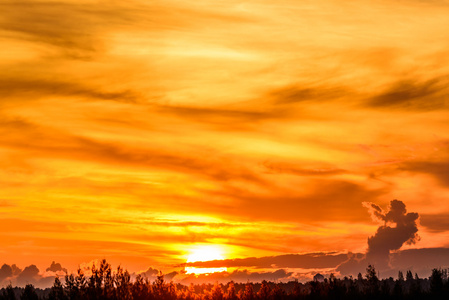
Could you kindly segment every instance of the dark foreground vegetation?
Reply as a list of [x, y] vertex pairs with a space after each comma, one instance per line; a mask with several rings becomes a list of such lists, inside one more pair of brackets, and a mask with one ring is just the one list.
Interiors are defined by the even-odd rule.
[[396, 280], [392, 278], [380, 280], [377, 276], [374, 267], [368, 266], [365, 275], [359, 274], [357, 278], [347, 277], [340, 280], [331, 274], [329, 278], [322, 281], [312, 281], [304, 284], [294, 281], [286, 283], [278, 283], [268, 282], [239, 284], [232, 281], [224, 285], [220, 284], [183, 285], [165, 281], [162, 273], [152, 282], [145, 277], [139, 275], [134, 281], [128, 272], [120, 267], [114, 272], [109, 264], [104, 259], [98, 267], [92, 267], [92, 275], [86, 277], [79, 269], [77, 275], [66, 275], [63, 284], [57, 277], [52, 288], [43, 289], [36, 289], [30, 284], [23, 288], [8, 286], [0, 290], [0, 299], [12, 300], [16, 299], [27, 300], [76, 300], [80, 299], [97, 300], [109, 299], [118, 300], [255, 300], [332, 299], [449, 299], [449, 282], [447, 274], [447, 270], [433, 269], [430, 278], [421, 278], [407, 270], [405, 277], [400, 271]]

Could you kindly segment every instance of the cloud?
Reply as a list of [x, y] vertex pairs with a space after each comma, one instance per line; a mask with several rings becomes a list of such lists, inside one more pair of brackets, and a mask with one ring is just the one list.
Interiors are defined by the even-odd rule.
[[354, 254], [352, 253], [348, 253], [347, 260], [341, 264], [337, 266], [336, 267], [336, 271], [343, 275], [351, 275], [353, 276], [364, 271], [368, 264], [365, 259], [365, 254], [358, 253]]
[[432, 269], [436, 268], [440, 268], [444, 269], [449, 267], [449, 248], [421, 248], [419, 249], [409, 249], [396, 252], [391, 255], [390, 265], [393, 270], [410, 270], [417, 273], [423, 277], [428, 277], [430, 274]]
[[0, 27], [4, 30], [13, 34], [14, 38], [54, 47], [64, 56], [68, 58], [81, 59], [89, 59], [98, 51], [103, 50], [103, 40], [101, 37], [118, 23], [126, 21], [127, 11], [124, 7], [112, 6], [105, 3], [102, 5], [76, 4], [64, 3], [53, 3], [37, 1], [26, 1], [3, 1], [0, 6], [0, 10], [4, 12], [0, 20]]
[[408, 162], [401, 165], [399, 169], [412, 172], [417, 172], [422, 173], [429, 174], [433, 176], [445, 187], [449, 187], [449, 172], [446, 171], [449, 169], [449, 161], [431, 162], [433, 161], [411, 161], [413, 162]]
[[253, 107], [247, 108], [211, 107], [178, 106], [160, 105], [155, 106], [155, 111], [158, 113], [175, 116], [183, 119], [187, 119], [191, 121], [210, 125], [220, 130], [235, 131], [254, 129], [259, 122], [277, 118], [283, 118], [287, 115], [281, 111], [264, 109], [258, 111]]
[[307, 254], [290, 254], [275, 256], [261, 257], [257, 258], [255, 257], [236, 259], [219, 260], [203, 262], [199, 262], [187, 263], [186, 266], [213, 268], [226, 267], [244, 267], [267, 268], [301, 268], [305, 269], [322, 268], [333, 268], [347, 259], [347, 254], [329, 253], [309, 253]]
[[371, 98], [368, 102], [368, 106], [375, 108], [397, 109], [408, 110], [414, 110], [421, 111], [434, 110], [448, 107], [449, 101], [446, 97], [449, 84], [449, 77], [445, 76], [420, 82], [416, 80], [405, 80], [397, 82], [380, 94]]
[[3, 264], [1, 268], [0, 269], [0, 282], [1, 282], [5, 279], [12, 276], [13, 275], [13, 271], [11, 267], [12, 266], [6, 265], [8, 264]]
[[11, 265], [11, 266], [13, 273], [14, 276], [18, 275], [22, 272], [22, 268], [21, 270], [16, 264], [15, 264]]
[[[152, 281], [156, 280], [157, 276], [159, 276], [160, 272], [160, 271], [152, 267], [149, 267], [146, 271], [138, 272], [134, 274], [133, 275], [134, 278], [136, 275], [140, 275], [145, 277]], [[164, 280], [168, 281], [172, 281], [179, 273], [178, 271], [174, 271], [167, 273], [163, 273], [164, 279]]]
[[50, 267], [47, 268], [46, 271], [56, 272], [60, 272], [63, 271], [61, 272], [67, 273], [67, 269], [62, 267], [63, 266], [59, 263], [55, 263], [55, 261], [53, 261], [50, 266]]
[[374, 236], [368, 238], [368, 248], [366, 256], [367, 261], [373, 263], [380, 269], [388, 267], [390, 251], [397, 250], [402, 247], [403, 244], [414, 244], [419, 240], [417, 222], [419, 215], [416, 213], [407, 213], [405, 205], [402, 201], [396, 200], [392, 200], [390, 203], [389, 209], [386, 213], [379, 207], [372, 203], [365, 203], [366, 206], [370, 206], [373, 208], [375, 217], [384, 222], [384, 224], [378, 228]]
[[40, 279], [39, 270], [36, 265], [31, 265], [26, 267], [25, 267], [23, 271], [17, 276], [17, 283], [19, 286], [23, 286], [27, 284], [31, 284], [36, 285], [36, 284], [39, 280]]
[[139, 274], [143, 276], [146, 276], [148, 278], [155, 278], [159, 273], [159, 271], [158, 270], [151, 267], [149, 267], [146, 271], [138, 273]]
[[366, 220], [366, 210], [360, 205], [360, 199], [371, 199], [375, 202], [381, 194], [382, 195], [389, 191], [389, 187], [382, 188], [370, 189], [364, 185], [354, 182], [340, 179], [318, 178], [307, 178], [307, 189], [298, 189], [297, 186], [279, 186], [275, 181], [266, 187], [267, 191], [254, 192], [247, 189], [230, 186], [225, 186], [223, 190], [215, 191], [209, 191], [212, 196], [220, 196], [231, 197], [238, 200], [239, 208], [230, 207], [228, 211], [222, 210], [222, 213], [236, 214], [238, 208], [238, 213], [254, 219], [302, 221], [310, 223], [328, 221], [340, 221], [343, 219], [349, 222], [362, 221]]
[[232, 272], [226, 272], [196, 275], [192, 274], [188, 276], [181, 280], [181, 282], [186, 284], [191, 283], [197, 284], [195, 283], [213, 282], [226, 283], [232, 281], [239, 283], [254, 282], [252, 283], [260, 282], [264, 280], [271, 281], [287, 281], [294, 280], [293, 272], [289, 272], [283, 269], [279, 269], [271, 272], [254, 272], [244, 269], [246, 270], [236, 270]]
[[337, 270], [344, 274], [352, 274], [360, 272], [370, 263], [383, 273], [387, 272], [391, 272], [390, 255], [393, 251], [398, 250], [405, 244], [414, 244], [419, 240], [417, 223], [419, 216], [417, 213], [407, 213], [405, 204], [401, 201], [397, 200], [392, 200], [387, 211], [385, 211], [380, 207], [374, 203], [364, 202], [363, 205], [368, 208], [374, 220], [385, 223], [379, 227], [374, 235], [368, 238], [368, 248], [365, 256], [355, 255], [350, 255], [347, 261], [338, 266]]
[[435, 233], [440, 232], [449, 231], [449, 214], [447, 213], [442, 213], [440, 214], [420, 214], [420, 225], [431, 231]]
[[[411, 249], [395, 251], [390, 254], [389, 267], [390, 268], [380, 271], [381, 278], [387, 278], [390, 276], [396, 276], [399, 270], [400, 271], [404, 272], [411, 269], [412, 273], [416, 273], [421, 277], [429, 277], [432, 269], [435, 268], [445, 268], [449, 267], [449, 248], [419, 248], [417, 249]], [[365, 270], [370, 262], [365, 259], [365, 255], [361, 253], [356, 254], [348, 253], [348, 260], [336, 268], [337, 271], [344, 275], [351, 275], [355, 276], [358, 272], [364, 274]], [[375, 264], [375, 268], [379, 271], [379, 269]]]
[[80, 97], [97, 100], [110, 100], [128, 103], [136, 103], [138, 98], [136, 94], [128, 90], [122, 91], [106, 91], [100, 88], [75, 82], [65, 81], [43, 78], [26, 78], [2, 77], [0, 80], [0, 96], [5, 98], [10, 97], [19, 97], [22, 99], [31, 99], [34, 101], [40, 98], [50, 97], [55, 95], [75, 98]]
[[276, 163], [267, 161], [262, 164], [268, 173], [273, 174], [284, 174], [284, 173], [297, 175], [300, 176], [329, 176], [343, 174], [348, 171], [342, 169], [330, 167], [302, 168], [301, 166], [289, 163]]
[[[213, 154], [208, 149], [207, 155], [199, 157], [196, 153], [182, 152], [172, 149], [159, 148], [152, 145], [138, 148], [115, 141], [103, 141], [75, 135], [50, 128], [46, 128], [30, 122], [21, 120], [10, 124], [12, 130], [8, 131], [10, 138], [3, 140], [0, 145], [13, 148], [29, 151], [46, 156], [70, 158], [72, 160], [89, 160], [97, 163], [126, 165], [140, 168], [163, 169], [198, 175], [204, 177], [220, 181], [241, 180], [256, 183], [263, 183], [261, 176], [249, 168], [236, 162], [227, 161], [225, 165], [223, 158]], [[18, 139], [14, 131], [23, 136], [29, 134], [35, 137], [39, 135], [39, 139], [23, 141], [22, 137]]]
[[[86, 3], [73, 3], [34, 1], [27, 0], [19, 1], [6, 0], [1, 3], [0, 9], [3, 13], [0, 19], [0, 27], [15, 38], [57, 49], [64, 58], [89, 60], [95, 58], [98, 53], [103, 54], [108, 48], [111, 38], [108, 33], [132, 29], [137, 26], [146, 32], [175, 31], [183, 31], [187, 28], [201, 27], [206, 22], [210, 24], [228, 24], [228, 22], [238, 23], [252, 21], [247, 16], [230, 14], [221, 12], [209, 12], [202, 7], [184, 6], [180, 5], [156, 4], [146, 5], [132, 1], [125, 3], [105, 3], [101, 5]], [[45, 53], [48, 57], [48, 49]]]
[[268, 93], [268, 97], [273, 100], [274, 103], [284, 105], [304, 104], [308, 104], [303, 102], [312, 101], [318, 103], [328, 101], [336, 100], [353, 93], [349, 89], [342, 87], [337, 87], [322, 85], [323, 86], [318, 86], [311, 84], [303, 83], [301, 84], [299, 83], [295, 85], [289, 85], [272, 91]]
[[177, 271], [173, 271], [171, 272], [170, 272], [166, 274], [164, 274], [164, 278], [168, 281], [172, 281], [176, 275], [177, 276], [179, 273]]

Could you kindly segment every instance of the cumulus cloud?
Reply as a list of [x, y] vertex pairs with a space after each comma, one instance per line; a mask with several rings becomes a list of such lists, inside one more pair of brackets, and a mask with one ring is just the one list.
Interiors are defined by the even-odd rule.
[[11, 267], [12, 266], [6, 265], [8, 264], [3, 264], [3, 265], [0, 269], [0, 282], [7, 278], [12, 276], [13, 275], [13, 271]]
[[17, 280], [17, 284], [21, 286], [28, 284], [33, 284], [35, 285], [39, 280], [40, 279], [39, 270], [36, 265], [32, 265], [25, 267], [25, 269], [18, 275]]
[[151, 267], [149, 267], [146, 271], [138, 273], [141, 275], [143, 275], [149, 278], [156, 277], [159, 273], [159, 271], [158, 270]]
[[368, 248], [365, 257], [355, 256], [349, 256], [347, 261], [340, 265], [337, 270], [344, 274], [354, 274], [362, 271], [368, 264], [372, 264], [380, 271], [387, 272], [392, 269], [390, 258], [391, 251], [399, 250], [405, 244], [414, 244], [419, 240], [418, 231], [418, 226], [417, 222], [419, 217], [418, 213], [407, 213], [406, 206], [402, 201], [396, 200], [391, 200], [388, 211], [384, 211], [381, 207], [373, 203], [368, 202], [364, 202], [363, 205], [368, 208], [373, 219], [383, 223], [377, 230], [375, 234], [368, 238]]
[[[154, 281], [161, 272], [161, 271], [152, 267], [149, 267], [146, 271], [142, 271], [137, 273], [132, 274], [132, 277], [134, 277], [138, 275], [145, 277], [151, 281]], [[167, 281], [169, 281], [173, 280], [175, 276], [179, 274], [179, 272], [175, 271], [173, 271], [171, 272], [163, 274], [164, 278]]]
[[67, 272], [67, 269], [62, 267], [63, 266], [59, 263], [55, 263], [55, 261], [53, 261], [50, 266], [50, 267], [47, 268], [46, 271], [58, 272], [59, 271]]
[[19, 275], [22, 271], [21, 267], [20, 269], [16, 264], [15, 264], [11, 265], [11, 267], [13, 272], [13, 276], [15, 276]]
[[40, 288], [46, 288], [52, 285], [54, 281], [55, 276], [62, 276], [67, 273], [67, 269], [60, 264], [53, 261], [51, 265], [47, 268], [45, 272], [41, 272], [36, 265], [32, 264], [24, 268], [23, 270], [15, 264], [10, 265], [5, 263], [0, 269], [0, 283], [5, 284], [10, 282], [14, 285], [20, 286], [24, 286], [27, 284], [32, 284]]
[[393, 200], [390, 204], [388, 212], [384, 212], [380, 207], [372, 203], [365, 203], [365, 205], [372, 208], [371, 211], [375, 217], [384, 222], [384, 224], [378, 228], [374, 236], [368, 238], [368, 249], [366, 259], [370, 262], [375, 264], [382, 268], [387, 267], [388, 265], [390, 251], [399, 249], [404, 244], [414, 244], [419, 240], [417, 222], [419, 215], [416, 213], [407, 213], [405, 204], [401, 201], [397, 200]]

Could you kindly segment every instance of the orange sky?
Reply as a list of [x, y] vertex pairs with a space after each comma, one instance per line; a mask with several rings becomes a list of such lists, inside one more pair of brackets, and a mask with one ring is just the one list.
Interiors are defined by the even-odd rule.
[[0, 2], [0, 172], [1, 264], [36, 265], [43, 270], [54, 260], [72, 271], [81, 263], [104, 257], [133, 271], [155, 267], [168, 271], [185, 260], [196, 245], [220, 245], [224, 258], [255, 257], [322, 251], [365, 252], [368, 238], [378, 228], [361, 202], [373, 202], [386, 209], [391, 199], [401, 199], [409, 211], [420, 213], [419, 242], [409, 247], [447, 247], [449, 232], [449, 113], [449, 3], [445, 1], [262, 1], [64, 1], [5, 1]]

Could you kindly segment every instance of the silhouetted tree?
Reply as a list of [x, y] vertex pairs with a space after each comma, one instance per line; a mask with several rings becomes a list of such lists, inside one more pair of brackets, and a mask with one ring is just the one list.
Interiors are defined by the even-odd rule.
[[253, 284], [249, 282], [245, 285], [245, 289], [240, 299], [243, 300], [254, 300], [255, 298], [253, 286]]
[[434, 299], [438, 299], [442, 298], [443, 284], [442, 272], [441, 269], [436, 269], [436, 268], [432, 270], [432, 273], [430, 277], [430, 288], [432, 296]]
[[375, 267], [372, 265], [368, 265], [365, 276], [367, 280], [367, 294], [375, 298], [378, 296], [379, 290], [379, 280], [376, 273]]
[[236, 300], [238, 299], [235, 288], [235, 285], [233, 281], [230, 281], [228, 285], [227, 291], [225, 297], [226, 300]]
[[[383, 299], [388, 299], [390, 296], [391, 291], [390, 284], [390, 279], [388, 280], [382, 280], [381, 284], [380, 285], [380, 298]], [[392, 282], [392, 277], [391, 280]]]
[[257, 298], [261, 300], [268, 300], [270, 299], [271, 289], [267, 281], [265, 280], [263, 280], [261, 284], [261, 286], [258, 292], [257, 293]]
[[77, 274], [66, 275], [64, 284], [56, 277], [52, 287], [46, 290], [36, 289], [32, 285], [28, 285], [23, 288], [8, 286], [0, 291], [0, 300], [16, 300], [15, 294], [21, 299], [27, 299], [37, 300], [39, 295], [40, 299], [51, 300], [182, 300], [325, 300], [348, 300], [375, 299], [390, 300], [395, 299], [416, 300], [433, 299], [437, 300], [449, 298], [449, 285], [446, 269], [432, 269], [432, 275], [427, 279], [420, 279], [415, 273], [415, 279], [409, 269], [406, 273], [405, 280], [403, 272], [398, 272], [397, 281], [391, 277], [387, 279], [379, 279], [374, 266], [369, 265], [366, 270], [365, 280], [360, 274], [357, 280], [351, 278], [338, 279], [332, 274], [322, 282], [313, 281], [303, 284], [296, 281], [275, 284], [264, 280], [260, 283], [235, 284], [231, 281], [225, 287], [217, 282], [213, 285], [207, 284], [185, 286], [165, 281], [162, 272], [158, 275], [155, 281], [151, 283], [145, 275], [139, 275], [132, 281], [129, 272], [119, 266], [116, 272], [112, 272], [111, 265], [104, 260], [97, 266], [92, 266], [92, 275], [87, 278], [79, 268]]
[[23, 292], [20, 298], [20, 300], [39, 300], [39, 298], [37, 294], [33, 285], [31, 284], [27, 284], [25, 287]]
[[9, 283], [6, 288], [5, 290], [4, 288], [2, 295], [4, 300], [16, 300], [16, 298], [15, 294], [14, 289], [11, 284], [12, 283]]
[[220, 285], [219, 285], [217, 281], [212, 289], [211, 293], [212, 299], [217, 300], [223, 300], [223, 291]]
[[116, 289], [116, 298], [119, 300], [133, 300], [133, 296], [131, 286], [131, 278], [129, 273], [127, 270], [123, 270], [120, 266], [117, 268], [117, 272], [114, 278], [114, 281]]
[[134, 300], [150, 300], [154, 299], [152, 291], [151, 286], [147, 278], [139, 274], [136, 278], [132, 286], [132, 295]]
[[293, 299], [301, 299], [299, 298], [303, 297], [303, 290], [300, 283], [296, 280], [294, 283], [294, 284], [291, 296], [292, 296]]
[[63, 286], [60, 281], [58, 277], [55, 277], [55, 280], [53, 285], [51, 288], [48, 298], [50, 300], [66, 300], [69, 298], [65, 295]]
[[403, 298], [403, 294], [404, 278], [402, 271], [398, 271], [398, 278], [395, 283], [393, 291], [394, 299], [401, 299]]
[[285, 297], [285, 293], [284, 289], [279, 285], [281, 284], [276, 284], [271, 291], [270, 295], [270, 299], [275, 300], [283, 300]]
[[408, 270], [406, 273], [406, 280], [407, 282], [411, 282], [415, 279], [413, 279], [413, 275], [411, 271], [412, 270]]

